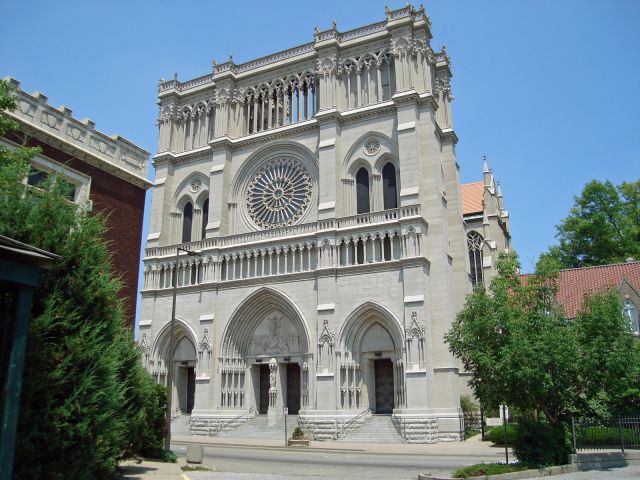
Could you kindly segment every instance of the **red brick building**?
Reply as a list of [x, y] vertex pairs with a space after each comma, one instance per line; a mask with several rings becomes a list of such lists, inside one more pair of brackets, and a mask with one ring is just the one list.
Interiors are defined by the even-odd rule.
[[[586, 295], [599, 291], [611, 288], [616, 289], [619, 293], [622, 301], [625, 314], [629, 317], [631, 327], [636, 335], [640, 335], [640, 261], [629, 261], [625, 263], [569, 269], [559, 271], [557, 301], [563, 308], [567, 318], [573, 319], [581, 308]], [[523, 279], [529, 275], [522, 275]]]
[[96, 130], [93, 121], [86, 119], [81, 121], [72, 117], [72, 111], [64, 106], [55, 109], [47, 103], [47, 97], [39, 93], [29, 94], [19, 89], [19, 82], [11, 78], [6, 78], [17, 90], [17, 109], [8, 115], [19, 124], [19, 130], [0, 139], [9, 148], [24, 145], [41, 147], [42, 152], [32, 160], [33, 173], [24, 181], [35, 186], [49, 173], [60, 173], [74, 188], [69, 200], [95, 211], [107, 214], [108, 230], [106, 238], [109, 243], [115, 272], [124, 284], [120, 294], [125, 304], [127, 322], [134, 328], [145, 194], [151, 183], [147, 178], [148, 152], [119, 136], [108, 136]]

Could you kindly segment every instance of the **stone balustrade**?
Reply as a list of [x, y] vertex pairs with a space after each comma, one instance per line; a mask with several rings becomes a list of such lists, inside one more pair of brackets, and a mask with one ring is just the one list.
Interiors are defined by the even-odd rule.
[[179, 245], [200, 254], [197, 258], [181, 253], [176, 264], [176, 245], [147, 249], [144, 261], [144, 290], [156, 290], [172, 288], [172, 276], [176, 267], [178, 287], [183, 287], [220, 282], [241, 281], [251, 279], [312, 272], [334, 268], [346, 268], [397, 261], [425, 255], [422, 240], [427, 224], [420, 216], [419, 205], [400, 208], [273, 229], [219, 238], [211, 238]]

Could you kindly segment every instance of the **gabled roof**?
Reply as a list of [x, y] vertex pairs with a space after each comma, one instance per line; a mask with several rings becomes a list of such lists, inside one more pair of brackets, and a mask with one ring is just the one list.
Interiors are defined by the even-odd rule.
[[[567, 318], [574, 318], [581, 307], [586, 294], [609, 288], [619, 288], [625, 279], [635, 291], [640, 292], [640, 261], [632, 261], [626, 263], [560, 270], [557, 299], [563, 307]], [[529, 274], [520, 276], [526, 281]]]
[[460, 187], [463, 215], [466, 215], [476, 213], [483, 213], [484, 182], [480, 181], [477, 182], [461, 184]]

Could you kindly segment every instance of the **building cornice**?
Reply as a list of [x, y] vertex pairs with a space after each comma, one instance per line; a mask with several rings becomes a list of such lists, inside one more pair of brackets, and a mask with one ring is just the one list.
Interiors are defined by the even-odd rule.
[[72, 117], [72, 112], [69, 108], [62, 106], [56, 109], [47, 103], [47, 97], [40, 93], [29, 94], [19, 89], [20, 83], [11, 77], [4, 78], [17, 90], [16, 110], [5, 112], [8, 116], [19, 124], [21, 132], [86, 162], [91, 165], [144, 189], [149, 188], [153, 183], [146, 178], [149, 153], [131, 142], [117, 135], [108, 136], [96, 130], [94, 122], [88, 119], [80, 121]]

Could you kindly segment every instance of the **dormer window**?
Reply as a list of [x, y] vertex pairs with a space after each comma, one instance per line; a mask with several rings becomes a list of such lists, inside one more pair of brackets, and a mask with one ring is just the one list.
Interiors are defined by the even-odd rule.
[[623, 310], [624, 314], [628, 317], [630, 327], [635, 336], [640, 334], [640, 328], [638, 316], [638, 312], [635, 306], [631, 301], [627, 299], [623, 303]]

